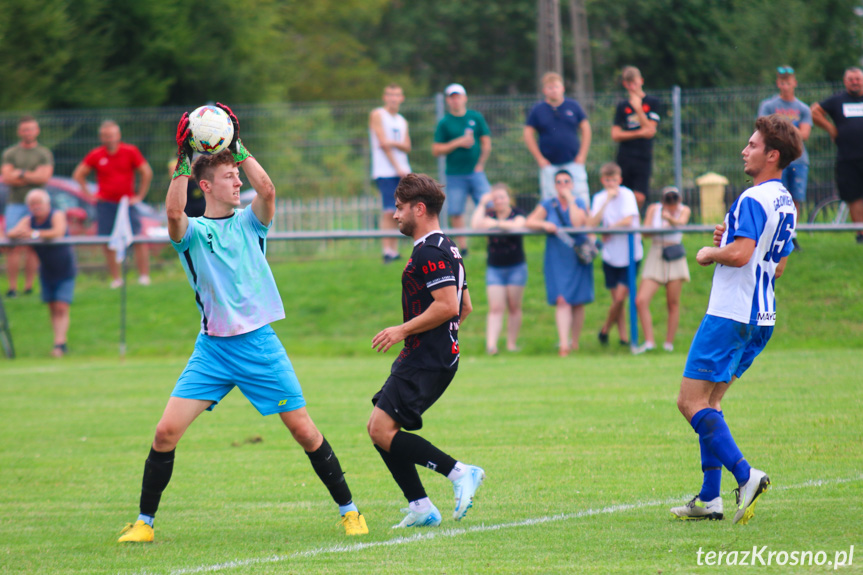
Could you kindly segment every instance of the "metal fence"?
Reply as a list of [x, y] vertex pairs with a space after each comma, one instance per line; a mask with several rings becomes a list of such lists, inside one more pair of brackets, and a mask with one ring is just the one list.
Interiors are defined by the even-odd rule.
[[[268, 171], [275, 182], [287, 221], [303, 228], [276, 226], [280, 230], [309, 229], [373, 229], [376, 221], [367, 208], [376, 202], [377, 192], [369, 178], [368, 113], [379, 101], [355, 101], [351, 102], [293, 103], [234, 107], [241, 121], [243, 140]], [[772, 86], [719, 89], [681, 89], [677, 100], [671, 90], [652, 93], [665, 105], [654, 148], [653, 191], [677, 182], [683, 186], [684, 197], [698, 220], [698, 195], [694, 191], [695, 177], [712, 170], [729, 178], [729, 200], [746, 185], [739, 154], [751, 133], [759, 101], [777, 92]], [[105, 118], [119, 122], [125, 141], [138, 145], [156, 173], [149, 198], [152, 203], [163, 201], [170, 175], [168, 165], [176, 154], [172, 136], [182, 108], [141, 108], [39, 112], [42, 142], [54, 151], [57, 175], [69, 175], [88, 151], [98, 145], [97, 128]], [[510, 96], [470, 96], [469, 107], [484, 113], [492, 132], [493, 150], [486, 169], [491, 181], [504, 181], [512, 187], [521, 206], [530, 209], [538, 197], [536, 165], [522, 142], [522, 130], [527, 112], [538, 99], [535, 95]], [[430, 151], [439, 112], [439, 98], [408, 98], [401, 110], [409, 122], [413, 151], [409, 157], [414, 171], [438, 174], [438, 163]], [[592, 193], [599, 190], [598, 166], [615, 158], [615, 147], [609, 133], [619, 92], [597, 93], [587, 107], [594, 136], [587, 164]], [[808, 205], [832, 194], [835, 148], [826, 133], [815, 128], [807, 145], [811, 156]], [[842, 88], [840, 84], [799, 85], [797, 95], [804, 103], [818, 101]], [[15, 144], [18, 114], [0, 113], [0, 147]], [[675, 167], [675, 143], [679, 146], [680, 158]]]

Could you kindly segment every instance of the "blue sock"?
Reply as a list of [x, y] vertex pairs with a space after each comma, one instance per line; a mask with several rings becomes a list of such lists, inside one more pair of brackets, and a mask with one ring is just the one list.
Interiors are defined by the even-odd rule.
[[139, 514], [138, 519], [143, 521], [147, 524], [152, 527], [154, 523], [154, 517], [149, 515], [141, 514]]
[[339, 505], [339, 511], [340, 515], [344, 516], [348, 512], [353, 511], [358, 512], [357, 506], [352, 502], [345, 505]]
[[[720, 493], [722, 469], [722, 463], [710, 450], [707, 446], [705, 440], [699, 437], [701, 460], [703, 474], [703, 484], [699, 496], [700, 501], [710, 501], [718, 497]], [[719, 412], [720, 416], [723, 416], [722, 412]]]
[[690, 424], [699, 436], [700, 440], [710, 453], [714, 455], [726, 468], [730, 470], [739, 484], [745, 483], [749, 477], [750, 466], [743, 457], [742, 453], [737, 446], [723, 417], [716, 409], [706, 408], [694, 414]]

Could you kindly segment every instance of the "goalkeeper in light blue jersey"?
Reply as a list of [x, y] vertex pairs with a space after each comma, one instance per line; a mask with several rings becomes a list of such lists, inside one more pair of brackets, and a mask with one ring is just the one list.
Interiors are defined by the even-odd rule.
[[751, 467], [734, 441], [719, 404], [732, 383], [741, 377], [764, 348], [772, 335], [777, 315], [774, 283], [784, 272], [788, 257], [793, 249], [792, 239], [797, 219], [797, 213], [791, 196], [781, 183], [782, 170], [802, 154], [802, 140], [799, 132], [787, 118], [774, 114], [757, 119], [754, 131], [742, 153], [745, 173], [752, 178], [753, 186], [742, 193], [714, 233], [714, 245], [700, 249], [695, 258], [701, 266], [716, 265], [707, 312], [690, 347], [677, 402], [679, 409], [699, 437], [703, 483], [701, 492], [685, 505], [671, 509], [672, 515], [680, 519], [724, 519], [720, 487], [722, 466], [731, 471], [738, 485], [734, 523], [745, 524], [751, 519], [757, 499], [771, 486], [766, 472]]
[[[192, 356], [179, 378], [156, 429], [155, 437], [145, 464], [138, 520], [123, 531], [119, 542], [150, 542], [154, 540], [153, 521], [163, 492], [171, 478], [176, 446], [190, 424], [205, 410], [212, 410], [236, 385], [262, 415], [277, 414], [301, 446], [338, 507], [347, 536], [369, 533], [365, 521], [353, 501], [337, 456], [307, 413], [301, 387], [285, 350], [269, 323], [285, 318], [282, 302], [266, 257], [266, 239], [275, 211], [275, 188], [268, 174], [239, 141], [239, 123], [229, 107], [218, 104], [234, 122], [234, 137], [228, 148], [214, 155], [202, 155], [190, 166], [191, 151], [188, 114], [183, 115], [177, 129], [178, 162], [166, 199], [169, 234], [194, 293], [193, 300], [201, 313], [201, 327]], [[188, 218], [184, 212], [189, 176], [194, 176], [205, 196], [206, 209], [202, 218]], [[249, 208], [240, 209], [240, 165], [257, 194]]]

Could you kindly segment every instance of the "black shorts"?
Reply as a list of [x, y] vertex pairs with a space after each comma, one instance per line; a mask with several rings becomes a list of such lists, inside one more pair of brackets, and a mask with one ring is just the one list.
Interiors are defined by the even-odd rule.
[[652, 170], [652, 163], [649, 159], [618, 157], [617, 162], [621, 168], [622, 184], [635, 192], [640, 192], [647, 197], [649, 193], [649, 183]]
[[440, 398], [452, 380], [456, 372], [444, 370], [436, 371], [424, 370], [408, 366], [399, 366], [395, 372], [391, 374], [380, 391], [376, 393], [372, 399], [372, 404], [383, 410], [406, 430], [419, 430], [422, 426], [422, 414]]
[[836, 182], [840, 198], [847, 203], [851, 203], [857, 200], [863, 199], [863, 159], [853, 159], [837, 161], [835, 170], [836, 178]]
[[[119, 203], [98, 201], [96, 206], [97, 210], [97, 229], [98, 235], [108, 236], [112, 234], [114, 224], [119, 205]], [[129, 217], [133, 235], [139, 235], [141, 231], [141, 226], [140, 217], [136, 206], [130, 204], [129, 209]]]
[[[621, 267], [612, 266], [604, 261], [602, 262], [605, 281], [605, 287], [611, 291], [621, 284], [629, 287], [629, 266]], [[637, 276], [641, 261], [640, 260], [636, 262], [636, 276]]]

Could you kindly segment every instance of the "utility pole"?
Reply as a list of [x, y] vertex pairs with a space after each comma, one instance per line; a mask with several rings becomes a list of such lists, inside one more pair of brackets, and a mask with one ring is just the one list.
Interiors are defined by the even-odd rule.
[[574, 78], [574, 91], [577, 99], [583, 105], [592, 106], [594, 90], [592, 67], [592, 61], [589, 37], [587, 17], [584, 0], [570, 0], [571, 26], [573, 37], [575, 73]]
[[538, 11], [536, 76], [538, 91], [541, 91], [541, 76], [547, 72], [554, 72], [563, 75], [563, 66], [559, 0], [538, 0]]

